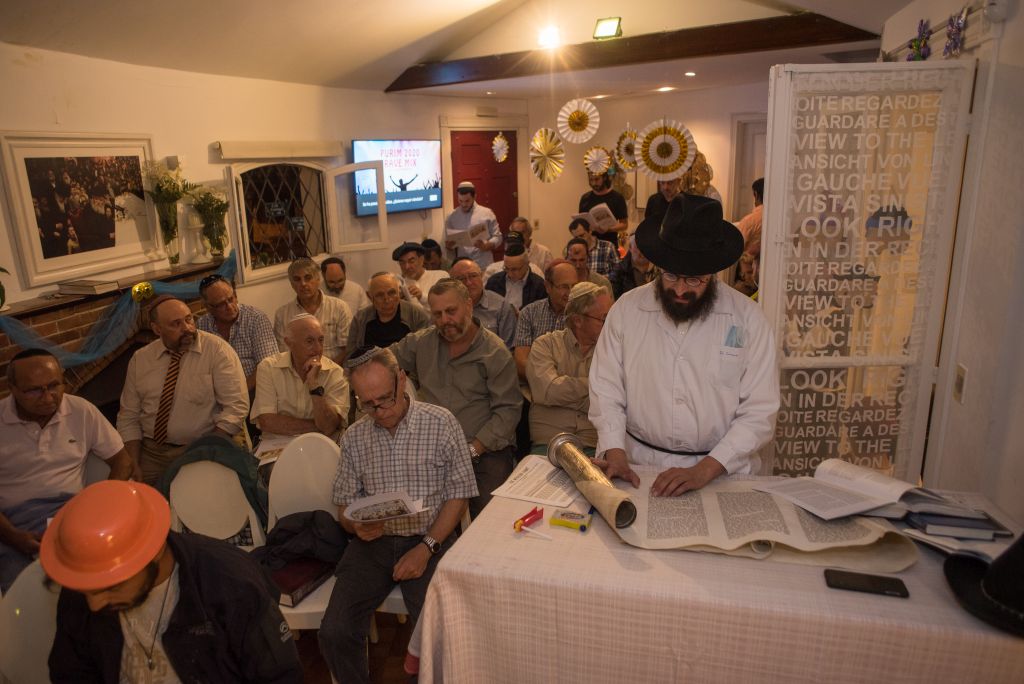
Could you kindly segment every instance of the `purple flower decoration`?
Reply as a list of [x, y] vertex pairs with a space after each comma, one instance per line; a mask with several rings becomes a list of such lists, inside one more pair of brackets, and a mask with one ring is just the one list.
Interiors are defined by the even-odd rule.
[[907, 56], [907, 61], [921, 61], [925, 60], [930, 56], [931, 50], [928, 44], [928, 41], [931, 34], [928, 21], [924, 19], [919, 21], [917, 37], [910, 41], [910, 51]]
[[948, 20], [946, 32], [947, 38], [943, 51], [943, 58], [951, 58], [959, 57], [963, 43], [963, 32], [966, 26], [968, 12], [968, 8], [964, 7], [960, 13], [951, 15]]

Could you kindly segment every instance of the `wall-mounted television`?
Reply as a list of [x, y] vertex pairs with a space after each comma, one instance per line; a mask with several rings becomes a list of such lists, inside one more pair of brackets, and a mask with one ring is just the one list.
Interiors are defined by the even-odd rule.
[[[352, 140], [352, 159], [354, 163], [378, 160], [383, 161], [387, 213], [436, 208], [442, 207], [440, 140]], [[371, 170], [362, 170], [355, 173], [355, 212], [357, 216], [375, 215], [377, 211], [376, 174]]]

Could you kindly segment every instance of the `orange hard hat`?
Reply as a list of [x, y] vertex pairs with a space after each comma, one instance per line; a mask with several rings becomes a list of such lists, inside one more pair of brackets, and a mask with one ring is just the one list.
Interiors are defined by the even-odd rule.
[[40, 550], [40, 562], [47, 575], [59, 584], [70, 589], [82, 591], [105, 589], [125, 581], [141, 571], [154, 559], [165, 544], [170, 526], [170, 508], [163, 496], [150, 486], [136, 482], [108, 480], [96, 483], [82, 490], [61, 508], [44, 534]]

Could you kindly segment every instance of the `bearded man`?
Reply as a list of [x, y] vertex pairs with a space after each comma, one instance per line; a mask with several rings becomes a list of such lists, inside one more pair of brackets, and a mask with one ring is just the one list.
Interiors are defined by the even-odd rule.
[[664, 215], [647, 217], [636, 230], [636, 245], [663, 272], [653, 282], [627, 292], [609, 312], [590, 370], [590, 419], [597, 429], [599, 462], [610, 477], [620, 477], [638, 487], [640, 480], [629, 464], [653, 465], [664, 469], [652, 483], [651, 495], [674, 496], [702, 487], [723, 473], [756, 473], [759, 468], [758, 449], [771, 438], [779, 405], [779, 383], [774, 336], [759, 305], [729, 287], [719, 287], [714, 274], [736, 263], [743, 250], [743, 235], [723, 218], [719, 201], [683, 193], [670, 202]]

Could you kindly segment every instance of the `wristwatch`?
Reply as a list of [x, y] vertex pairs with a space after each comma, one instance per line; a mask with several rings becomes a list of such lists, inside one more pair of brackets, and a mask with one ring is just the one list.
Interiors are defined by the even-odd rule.
[[427, 546], [430, 551], [431, 555], [436, 555], [440, 550], [441, 546], [439, 542], [429, 535], [425, 535], [420, 542]]
[[325, 389], [322, 385], [313, 389], [309, 390], [309, 396], [315, 396], [324, 397]]
[[476, 448], [472, 441], [467, 443], [471, 452], [471, 461], [475, 464], [479, 462], [481, 457], [481, 454]]

